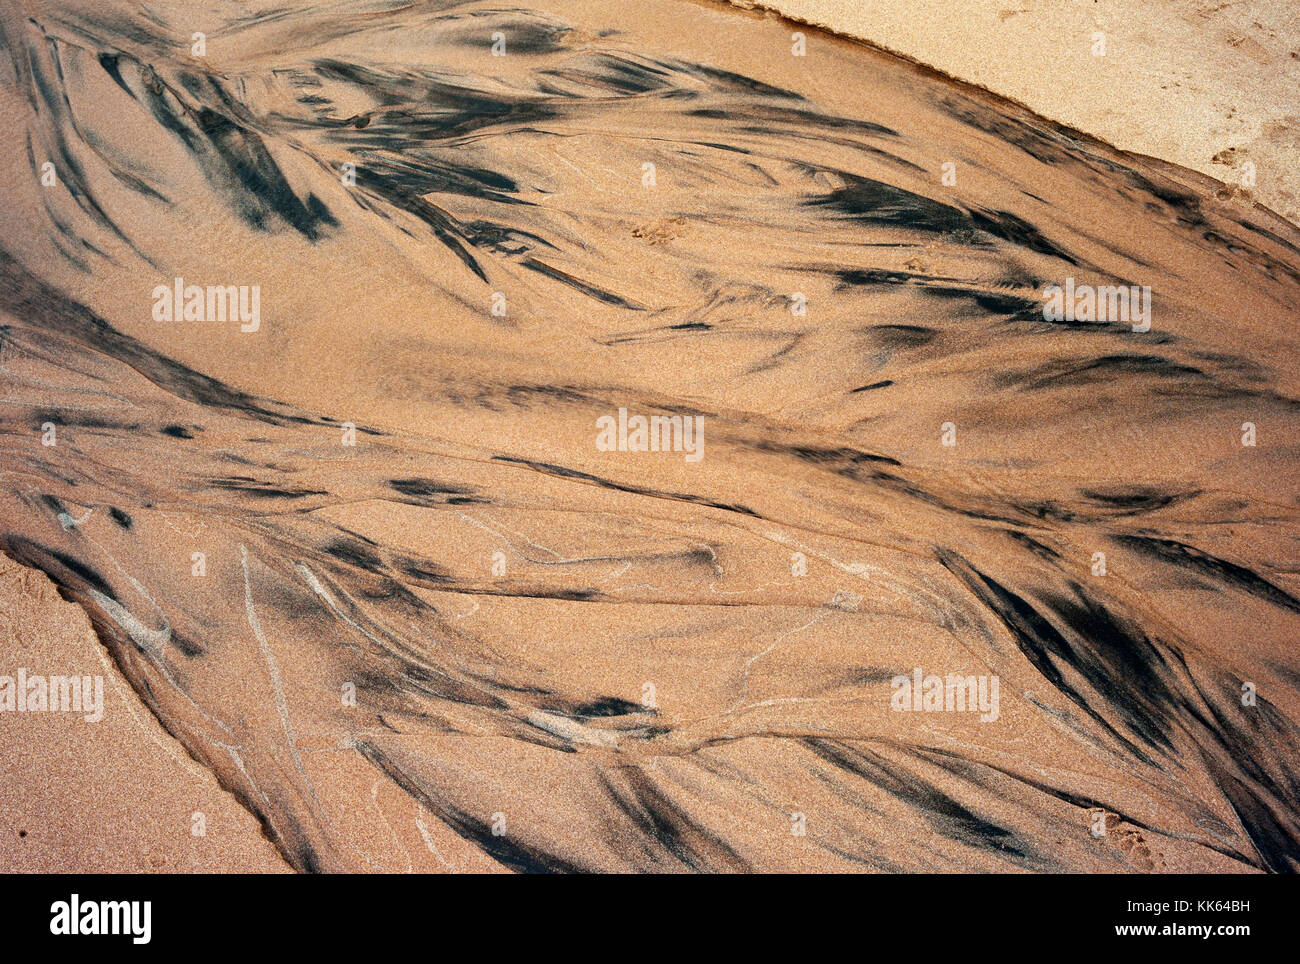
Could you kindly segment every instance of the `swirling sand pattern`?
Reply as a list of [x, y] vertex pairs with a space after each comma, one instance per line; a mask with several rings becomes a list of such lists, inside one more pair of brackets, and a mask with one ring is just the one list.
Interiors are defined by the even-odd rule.
[[[87, 611], [121, 672], [165, 727], [243, 801], [298, 870], [742, 871], [1294, 871], [1300, 863], [1295, 458], [1300, 251], [1296, 229], [1263, 211], [1216, 199], [1203, 178], [1117, 153], [869, 49], [811, 32], [807, 58], [792, 58], [787, 26], [701, 3], [545, 0], [518, 8], [447, 2], [137, 4], [4, 0], [2, 78], [7, 226], [0, 256], [0, 549], [48, 575]], [[261, 287], [261, 328], [153, 321], [149, 292], [174, 279]], [[919, 668], [1000, 678], [1000, 717], [892, 711], [891, 680]], [[702, 416], [706, 454], [602, 452], [594, 420], [619, 410]], [[1150, 332], [1113, 320], [1045, 321], [1041, 290], [1066, 279], [1152, 288]]]

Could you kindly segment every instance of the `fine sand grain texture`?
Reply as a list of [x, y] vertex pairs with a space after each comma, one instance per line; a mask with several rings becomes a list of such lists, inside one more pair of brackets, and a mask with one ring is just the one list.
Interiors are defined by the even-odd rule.
[[[97, 724], [58, 711], [15, 716], [5, 752], [36, 761], [116, 740], [157, 777], [189, 771], [118, 716], [145, 712], [253, 816], [223, 825], [232, 863], [253, 867], [271, 843], [296, 871], [707, 871], [1290, 872], [1300, 868], [1300, 576], [1296, 564], [1300, 231], [1198, 173], [1123, 153], [865, 45], [810, 30], [807, 56], [791, 56], [789, 23], [716, 4], [542, 0], [516, 6], [456, 2], [232, 3], [0, 0], [0, 114], [11, 150], [0, 152], [0, 551], [46, 577], [91, 620], [115, 680], [134, 691]], [[0, 676], [91, 672], [90, 650], [45, 631], [38, 646], [7, 635]], [[197, 807], [178, 789], [140, 808], [169, 829], [94, 832], [126, 864]], [[167, 843], [179, 866], [202, 861], [184, 839]]]
[[66, 674], [102, 679], [102, 719], [88, 724], [87, 714], [0, 713], [0, 740], [5, 759], [0, 808], [0, 872], [87, 873], [112, 872], [275, 872], [289, 869], [250, 814], [155, 721], [106, 657], [83, 610], [62, 600], [48, 578], [0, 555], [0, 637], [4, 641], [2, 673], [12, 675], [18, 666], [40, 675]]
[[1039, 114], [1102, 139], [1118, 147], [1181, 165], [1224, 181], [1223, 192], [1254, 200], [1300, 224], [1300, 11], [1296, 0], [917, 0], [729, 0], [739, 8], [774, 12], [866, 41], [1022, 103]]

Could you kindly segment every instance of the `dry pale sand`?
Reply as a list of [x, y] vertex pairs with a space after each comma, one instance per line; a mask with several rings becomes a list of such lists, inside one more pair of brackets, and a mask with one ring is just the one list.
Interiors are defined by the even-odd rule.
[[1041, 115], [1100, 138], [1120, 148], [1178, 164], [1224, 181], [1224, 190], [1256, 201], [1300, 224], [1300, 8], [1294, 0], [905, 0], [730, 0], [738, 7], [775, 12], [864, 40], [1024, 104]]
[[[7, 233], [0, 245], [0, 550], [43, 575], [0, 578], [8, 618], [1, 672], [103, 673], [106, 720], [0, 712], [7, 739], [1, 829], [5, 867], [272, 867], [369, 871], [1294, 871], [1300, 864], [1296, 393], [1300, 232], [1197, 173], [1123, 154], [864, 45], [810, 32], [808, 57], [791, 57], [788, 23], [709, 3], [542, 0], [508, 8], [486, 3], [192, 4], [1, 0], [0, 115], [16, 149], [0, 153]], [[620, 412], [704, 420], [701, 452], [607, 450], [597, 428]], [[180, 277], [199, 285], [258, 286], [257, 321], [162, 319], [158, 299]], [[896, 698], [915, 672], [999, 686], [993, 712]], [[1043, 313], [1051, 285], [1136, 287], [1134, 311]], [[75, 832], [45, 833], [55, 809], [78, 815], [110, 799]], [[46, 578], [93, 623], [102, 651], [46, 590]], [[186, 837], [193, 810], [207, 813], [207, 838]]]

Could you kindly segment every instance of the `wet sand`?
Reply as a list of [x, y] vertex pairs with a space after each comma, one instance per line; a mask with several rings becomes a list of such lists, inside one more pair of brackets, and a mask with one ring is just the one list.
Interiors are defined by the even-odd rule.
[[[817, 60], [792, 57], [785, 25], [717, 7], [653, 0], [630, 19], [618, 4], [549, 1], [509, 10], [481, 4], [155, 5], [149, 20], [114, 4], [5, 2], [0, 115], [26, 149], [3, 154], [9, 230], [0, 247], [0, 548], [84, 609], [117, 669], [160, 725], [251, 813], [296, 870], [1294, 871], [1300, 854], [1297, 820], [1296, 312], [1300, 305], [1300, 232], [1193, 172], [1126, 155], [859, 44], [817, 34]], [[606, 450], [597, 434], [621, 413], [703, 420], [700, 452]], [[178, 285], [258, 286], [256, 319], [157, 320]], [[1044, 317], [1048, 286], [1149, 288], [1149, 331], [1110, 310]], [[993, 713], [899, 701], [899, 682], [917, 675], [998, 681]], [[77, 737], [53, 728], [27, 737], [38, 754]]]

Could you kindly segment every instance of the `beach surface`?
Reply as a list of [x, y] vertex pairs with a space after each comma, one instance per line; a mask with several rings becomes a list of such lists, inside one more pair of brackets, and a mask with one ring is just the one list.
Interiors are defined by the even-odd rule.
[[1295, 223], [1300, 223], [1300, 102], [1300, 18], [1293, 0], [1081, 0], [1063, 3], [1046, 0], [730, 0], [740, 8], [781, 15], [868, 42], [1025, 105], [1042, 116], [1101, 139], [1117, 147], [1194, 169], [1223, 183], [1221, 190], [1260, 202]]
[[0, 552], [1, 675], [103, 676], [105, 715], [3, 711], [2, 869], [211, 869], [394, 872], [714, 871], [1293, 872], [1300, 866], [1300, 686], [1296, 487], [1300, 231], [1197, 170], [1136, 156], [864, 44], [813, 29], [795, 55], [789, 22], [712, 3], [543, 0], [509, 8], [483, 3], [154, 3], [0, 0], [0, 118], [12, 135], [0, 157], [8, 230], [0, 245]]

